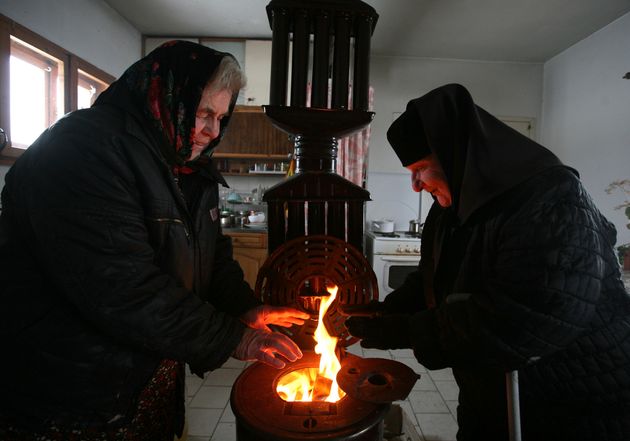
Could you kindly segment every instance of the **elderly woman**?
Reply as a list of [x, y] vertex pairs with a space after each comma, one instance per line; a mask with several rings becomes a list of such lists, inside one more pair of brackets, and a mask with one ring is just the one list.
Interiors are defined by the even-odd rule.
[[377, 348], [412, 348], [417, 360], [431, 370], [451, 367], [460, 389], [458, 416], [459, 440], [508, 440], [505, 372], [519, 369], [522, 440], [630, 440], [630, 297], [624, 288], [614, 250], [616, 231], [597, 209], [580, 182], [576, 171], [563, 165], [549, 150], [516, 132], [476, 105], [463, 86], [450, 84], [410, 101], [405, 112], [391, 125], [387, 137], [403, 166], [411, 171], [413, 190], [430, 192], [435, 199], [424, 225], [420, 266], [399, 289], [391, 293], [383, 303], [384, 315], [379, 318], [350, 318], [347, 323], [351, 334], [363, 338], [362, 346]]
[[88, 109], [71, 113], [44, 132], [9, 171], [2, 195], [3, 211], [0, 220], [0, 344], [4, 355], [0, 370], [0, 440], [170, 440], [182, 432], [184, 405], [184, 361], [198, 374], [219, 367], [231, 356], [244, 360], [260, 360], [279, 368], [301, 356], [300, 350], [289, 338], [266, 328], [271, 323], [286, 326], [302, 323], [308, 315], [294, 310], [262, 306], [244, 281], [242, 271], [233, 257], [230, 239], [222, 234], [218, 212], [218, 185], [227, 185], [211, 161], [211, 153], [222, 137], [244, 79], [233, 56], [188, 42], [169, 42], [133, 65]]

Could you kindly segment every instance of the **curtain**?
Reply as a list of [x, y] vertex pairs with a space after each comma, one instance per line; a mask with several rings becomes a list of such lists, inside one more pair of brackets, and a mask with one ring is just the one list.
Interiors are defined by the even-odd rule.
[[[360, 131], [352, 135], [342, 138], [338, 142], [338, 148], [336, 172], [346, 179], [363, 188], [366, 188], [368, 154], [368, 150], [371, 128], [370, 124]], [[369, 111], [373, 111], [373, 102], [374, 90], [370, 85], [368, 99], [368, 107]], [[311, 88], [310, 82], [307, 86], [307, 107], [310, 107]], [[331, 94], [331, 84], [329, 80], [328, 91], [328, 102], [330, 102]], [[349, 87], [349, 102], [352, 103], [352, 84]]]

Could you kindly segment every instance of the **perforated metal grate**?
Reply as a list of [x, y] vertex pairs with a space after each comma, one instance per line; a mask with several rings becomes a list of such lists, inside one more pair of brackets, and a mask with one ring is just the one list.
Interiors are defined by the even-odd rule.
[[338, 345], [344, 347], [357, 341], [349, 335], [344, 325], [347, 316], [341, 314], [338, 305], [360, 305], [378, 299], [378, 288], [376, 276], [365, 257], [355, 247], [337, 238], [324, 235], [302, 236], [292, 240], [275, 250], [260, 269], [256, 285], [256, 293], [265, 304], [290, 306], [309, 312], [312, 318], [303, 325], [279, 330], [288, 334], [302, 347], [310, 347], [317, 324], [320, 297], [327, 294], [325, 288], [332, 283], [338, 287], [337, 298], [330, 307], [324, 321], [329, 334], [339, 337]]

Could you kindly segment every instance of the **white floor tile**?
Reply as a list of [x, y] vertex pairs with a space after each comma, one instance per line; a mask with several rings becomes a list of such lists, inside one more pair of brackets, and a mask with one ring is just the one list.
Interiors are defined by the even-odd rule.
[[236, 423], [219, 423], [216, 428], [212, 436], [211, 441], [236, 441]]
[[452, 374], [452, 369], [448, 368], [444, 369], [436, 370], [432, 370], [428, 371], [428, 373], [434, 381], [445, 381], [449, 380], [454, 381], [453, 372]]
[[437, 387], [431, 378], [425, 373], [420, 374], [420, 379], [417, 380], [412, 389], [413, 390], [433, 391], [437, 391]]
[[363, 349], [358, 342], [354, 344], [345, 348], [347, 352], [351, 353], [351, 354], [363, 357]]
[[389, 351], [384, 350], [372, 349], [363, 349], [363, 353], [365, 358], [375, 358], [392, 359], [392, 357]]
[[450, 410], [452, 415], [456, 418], [455, 419], [457, 418], [457, 413], [458, 401], [446, 401], [446, 403]]
[[417, 414], [416, 416], [418, 420], [420, 429], [423, 436], [426, 441], [456, 441], [457, 425], [451, 414], [448, 414]]
[[203, 383], [203, 379], [196, 376], [187, 376], [185, 380], [186, 388], [186, 395], [189, 396], [193, 396], [196, 394]]
[[416, 432], [420, 435], [420, 439], [423, 441], [426, 441], [422, 434], [420, 427], [421, 426], [415, 426], [415, 428]]
[[197, 436], [210, 438], [215, 429], [221, 415], [223, 409], [212, 409], [188, 408], [186, 411], [186, 416], [188, 423], [188, 434], [191, 436]]
[[406, 415], [414, 426], [417, 425], [417, 421], [415, 417], [415, 414], [413, 410], [409, 401], [407, 400], [403, 400], [405, 401], [398, 401], [394, 403], [398, 405], [399, 405], [405, 413]]
[[235, 422], [235, 416], [231, 408], [231, 406], [229, 402], [228, 402], [221, 417], [220, 422], [232, 423]]
[[223, 364], [222, 368], [243, 369], [247, 364], [247, 362], [245, 361], [238, 360], [231, 357], [230, 357], [225, 364]]
[[401, 358], [396, 358], [395, 360], [405, 364], [415, 372], [422, 375], [423, 374], [429, 371], [414, 358], [405, 358], [399, 357]]
[[414, 358], [413, 350], [411, 349], [397, 349], [395, 350], [391, 350], [389, 351], [392, 356], [394, 359], [403, 358]]
[[434, 381], [435, 385], [445, 401], [449, 401], [458, 400], [459, 390], [457, 383], [454, 381]]
[[448, 413], [450, 416], [450, 411], [438, 391], [413, 391], [409, 395], [409, 401], [413, 409], [416, 414], [425, 413]]
[[191, 408], [207, 408], [224, 409], [229, 399], [231, 391], [231, 387], [217, 386], [202, 386], [191, 402], [190, 405]]
[[232, 386], [238, 376], [241, 374], [242, 370], [240, 369], [231, 369], [221, 368], [208, 373], [203, 383], [204, 386]]

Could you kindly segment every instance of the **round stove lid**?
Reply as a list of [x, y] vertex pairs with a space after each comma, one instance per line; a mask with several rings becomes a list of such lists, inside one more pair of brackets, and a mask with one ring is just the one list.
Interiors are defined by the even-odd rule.
[[388, 359], [374, 358], [363, 358], [348, 354], [341, 362], [341, 368], [336, 377], [338, 384], [348, 396], [358, 400], [373, 403], [390, 403], [394, 401], [405, 399], [409, 394], [413, 386], [420, 376], [403, 363]]

